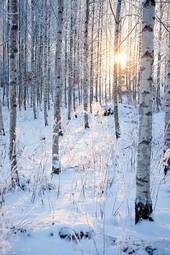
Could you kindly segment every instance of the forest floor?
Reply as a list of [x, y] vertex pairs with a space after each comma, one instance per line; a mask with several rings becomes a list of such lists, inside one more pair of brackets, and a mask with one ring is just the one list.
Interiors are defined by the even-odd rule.
[[[99, 106], [94, 104], [94, 115], [90, 115], [90, 129], [84, 130], [83, 125], [83, 117], [81, 109], [77, 112], [77, 117], [68, 122], [64, 113], [63, 124], [63, 131], [64, 135], [61, 139], [61, 155], [62, 173], [58, 175], [51, 175], [52, 110], [49, 116], [49, 126], [44, 128], [43, 117], [43, 112], [39, 112], [38, 120], [32, 120], [32, 114], [31, 110], [19, 112], [17, 126], [17, 145], [18, 169], [21, 180], [22, 189], [12, 191], [8, 188], [10, 184], [10, 177], [8, 165], [8, 112], [4, 114], [7, 133], [5, 137], [0, 137], [0, 157], [2, 161], [0, 165], [0, 189], [5, 191], [4, 197], [0, 196], [2, 203], [0, 210], [0, 254], [11, 255], [80, 255], [106, 255], [131, 254], [170, 255], [170, 175], [164, 178], [161, 160], [163, 137], [163, 112], [155, 114], [153, 126], [152, 179], [151, 183], [153, 207], [153, 214], [154, 222], [143, 222], [134, 226], [135, 177], [136, 154], [138, 129], [137, 131], [138, 120], [137, 111], [130, 105], [120, 104], [121, 137], [117, 142], [114, 135], [114, 123], [113, 116], [104, 117]], [[59, 238], [61, 236], [68, 235], [67, 239]]]

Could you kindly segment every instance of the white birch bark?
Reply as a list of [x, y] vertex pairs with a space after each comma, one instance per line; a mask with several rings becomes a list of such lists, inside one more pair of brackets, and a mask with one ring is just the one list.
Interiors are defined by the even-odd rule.
[[88, 44], [88, 32], [89, 14], [89, 0], [86, 0], [86, 7], [85, 24], [85, 30], [84, 47], [84, 77], [83, 94], [84, 112], [84, 126], [85, 128], [89, 128], [88, 111], [88, 92], [89, 76], [89, 72], [88, 57], [88, 53], [89, 49]]
[[61, 169], [59, 157], [59, 141], [60, 129], [61, 115], [60, 110], [61, 106], [62, 90], [62, 45], [63, 25], [63, 14], [64, 4], [63, 0], [58, 0], [58, 11], [57, 30], [58, 28], [57, 34], [56, 53], [55, 66], [56, 64], [56, 85], [54, 111], [54, 116], [53, 135], [52, 154], [52, 172], [58, 175], [61, 171]]
[[136, 185], [136, 192], [135, 215], [135, 223], [142, 219], [149, 219], [152, 212], [152, 204], [150, 190], [150, 170], [151, 152], [152, 130], [152, 88], [153, 84], [152, 77], [153, 53], [154, 44], [153, 41], [154, 32], [153, 31], [154, 27], [155, 7], [155, 0], [145, 0], [143, 5], [142, 34], [142, 49], [141, 64], [140, 87], [139, 115], [139, 136], [138, 147], [137, 162]]
[[28, 44], [28, 16], [28, 0], [25, 0], [25, 10], [24, 25], [25, 29], [24, 30], [24, 58], [25, 62], [24, 67], [24, 85], [23, 83], [24, 87], [23, 90], [24, 90], [23, 94], [23, 98], [24, 110], [26, 110], [27, 98], [27, 83], [26, 79], [27, 75], [27, 60], [28, 48], [27, 44]]
[[48, 126], [48, 90], [49, 92], [48, 85], [49, 85], [48, 80], [48, 48], [48, 37], [47, 39], [48, 33], [48, 11], [47, 6], [48, 8], [47, 1], [48, 0], [45, 0], [44, 8], [45, 13], [44, 28], [44, 80], [43, 78], [44, 84], [44, 122], [45, 126]]
[[36, 101], [35, 103], [36, 97], [35, 84], [36, 80], [35, 67], [36, 69], [35, 61], [36, 63], [35, 56], [35, 51], [36, 37], [37, 37], [35, 29], [35, 1], [33, 0], [31, 0], [31, 35], [32, 39], [31, 44], [31, 64], [32, 80], [32, 103], [34, 119], [38, 118], [37, 117], [36, 106]]
[[18, 186], [19, 184], [19, 180], [17, 168], [16, 149], [16, 130], [17, 108], [16, 96], [17, 76], [17, 66], [18, 46], [17, 42], [18, 34], [18, 15], [17, 0], [9, 0], [9, 17], [10, 23], [9, 21], [10, 26], [9, 35], [9, 73], [10, 95], [10, 142], [9, 155], [11, 163], [11, 183], [12, 187]]
[[73, 21], [74, 9], [73, 11], [74, 1], [76, 0], [71, 0], [71, 13], [70, 30], [70, 36], [69, 45], [70, 43], [69, 50], [68, 67], [69, 72], [68, 77], [69, 75], [68, 82], [68, 120], [71, 120], [72, 103], [73, 91], [73, 34], [74, 30], [73, 25]]
[[103, 72], [102, 67], [102, 52], [103, 54], [102, 49], [103, 33], [103, 4], [101, 1], [101, 14], [100, 21], [99, 36], [99, 102], [101, 106], [102, 102], [102, 95], [103, 97], [102, 88], [102, 75], [103, 77], [102, 70]]
[[97, 27], [97, 39], [96, 54], [96, 70], [95, 85], [95, 94], [96, 102], [100, 101], [99, 100], [99, 61], [100, 51], [99, 53], [100, 47], [100, 33], [101, 19], [102, 3], [100, 3], [98, 16]]
[[73, 25], [74, 29], [73, 34], [73, 43], [74, 41], [73, 46], [74, 44], [73, 51], [73, 109], [75, 114], [76, 110], [76, 89], [77, 85], [76, 82], [77, 84], [76, 78], [77, 80], [77, 61], [76, 63], [77, 59], [76, 57], [77, 53], [77, 7], [78, 9], [77, 3], [78, 5], [77, 1], [74, 1], [74, 7], [73, 5], [74, 12], [74, 16]]
[[[2, 110], [2, 106], [1, 97], [0, 99], [0, 135], [5, 135], [4, 125], [3, 120]], [[0, 94], [0, 96], [1, 96], [1, 95]]]
[[168, 64], [167, 81], [167, 85], [165, 89], [165, 136], [164, 134], [165, 138], [164, 137], [165, 141], [165, 150], [170, 149], [170, 34], [169, 32], [169, 37], [168, 54]]
[[[161, 47], [162, 31], [162, 25], [160, 22], [159, 26], [158, 43], [158, 58], [157, 75], [157, 79], [156, 96], [156, 111], [159, 112], [161, 105], [161, 97], [160, 93], [161, 79], [160, 80], [161, 72], [161, 49], [162, 51]], [[162, 20], [163, 16], [163, 4], [161, 0], [160, 3], [160, 10], [159, 17], [160, 15], [160, 20]]]
[[48, 110], [50, 110], [50, 100], [51, 84], [51, 30], [50, 32], [51, 26], [51, 7], [49, 4], [48, 9], [48, 22], [47, 26], [48, 34], [47, 45], [48, 43], [47, 49], [48, 47], [47, 58], [47, 73], [48, 79], [47, 77], [48, 87]]
[[68, 13], [66, 3], [65, 5], [65, 19], [64, 17], [65, 21], [64, 32], [65, 32], [64, 37], [65, 44], [64, 49], [64, 65], [65, 63], [64, 70], [64, 100], [65, 108], [67, 108], [67, 94], [68, 78], [68, 30], [67, 32], [68, 28], [68, 24], [67, 17]]
[[[114, 108], [114, 116], [115, 128], [115, 132], [116, 138], [119, 138], [120, 136], [120, 126], [119, 121], [118, 104], [118, 78], [120, 66], [120, 64], [118, 61], [114, 61], [114, 83], [113, 90]], [[114, 48], [114, 54], [116, 57], [119, 53], [120, 47], [119, 48], [120, 34], [120, 18], [121, 10], [122, 0], [118, 0], [117, 4], [116, 13], [116, 18], [115, 31]]]
[[92, 114], [92, 107], [93, 99], [94, 89], [93, 91], [94, 83], [94, 29], [95, 13], [95, 1], [93, 0], [92, 5], [92, 16], [91, 33], [91, 42], [90, 59], [90, 111]]

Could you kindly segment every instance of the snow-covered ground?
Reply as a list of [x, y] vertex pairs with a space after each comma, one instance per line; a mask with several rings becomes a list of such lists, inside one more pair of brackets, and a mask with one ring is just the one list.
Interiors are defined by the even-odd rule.
[[[103, 117], [99, 106], [94, 105], [94, 114], [90, 116], [90, 129], [84, 130], [83, 125], [83, 118], [81, 109], [77, 112], [78, 118], [74, 118], [69, 122], [63, 117], [63, 129], [64, 135], [61, 139], [61, 161], [63, 172], [59, 175], [51, 176], [51, 150], [52, 126], [44, 127], [43, 118], [43, 112], [39, 112], [38, 120], [33, 120], [31, 110], [19, 112], [17, 126], [18, 170], [21, 177], [22, 190], [11, 191], [7, 189], [10, 183], [10, 177], [8, 163], [8, 131], [6, 137], [0, 137], [0, 185], [1, 193], [5, 189], [5, 195], [0, 197], [2, 204], [0, 211], [0, 254], [11, 255], [76, 255], [80, 254], [89, 255], [145, 254], [170, 255], [170, 176], [164, 179], [161, 160], [163, 137], [164, 114], [162, 112], [154, 115], [153, 132], [152, 175], [152, 196], [154, 212], [153, 214], [154, 222], [143, 222], [135, 226], [134, 221], [135, 179], [135, 174], [137, 139], [138, 132], [137, 127], [137, 111], [129, 105], [120, 105], [121, 137], [118, 141], [115, 140], [113, 116]], [[91, 237], [80, 240], [76, 237], [71, 240], [61, 239], [58, 233], [62, 230], [70, 233], [81, 232], [89, 232]], [[8, 114], [6, 111], [5, 118], [6, 130], [8, 126]], [[52, 123], [52, 110], [49, 116], [49, 123]]]

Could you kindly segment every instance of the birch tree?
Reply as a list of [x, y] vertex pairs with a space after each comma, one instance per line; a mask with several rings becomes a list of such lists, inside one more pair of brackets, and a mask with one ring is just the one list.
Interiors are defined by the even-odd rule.
[[152, 77], [153, 51], [154, 43], [153, 45], [153, 40], [154, 32], [153, 34], [155, 11], [155, 0], [145, 0], [143, 4], [142, 35], [142, 50], [141, 63], [140, 86], [140, 90], [139, 113], [139, 136], [138, 147], [137, 162], [136, 185], [136, 191], [135, 214], [135, 223], [142, 219], [149, 219], [152, 212], [152, 204], [150, 190], [150, 171], [151, 151], [152, 129], [152, 88], [153, 84]]
[[9, 0], [9, 22], [10, 26], [9, 35], [9, 73], [10, 95], [10, 142], [9, 155], [11, 163], [11, 181], [12, 187], [14, 187], [19, 184], [19, 180], [17, 168], [16, 149], [16, 130], [17, 108], [16, 96], [17, 76], [17, 66], [18, 46], [17, 42], [18, 34], [18, 11], [17, 0]]
[[6, 7], [7, 12], [6, 13], [8, 14], [4, 15], [3, 16], [3, 75], [2, 79], [3, 85], [3, 97], [2, 102], [4, 106], [5, 102], [5, 98], [6, 99], [7, 105], [9, 109], [9, 59], [8, 55], [9, 51], [9, 40], [8, 42], [9, 34], [9, 20], [8, 16], [9, 10], [9, 2], [5, 1], [4, 0], [3, 6], [4, 10]]
[[69, 72], [68, 87], [68, 120], [71, 120], [72, 103], [72, 98], [73, 82], [73, 64], [72, 66], [73, 62], [73, 35], [74, 31], [73, 24], [74, 19], [73, 16], [74, 16], [73, 9], [75, 0], [71, 0], [71, 13], [70, 28], [70, 32], [69, 49], [69, 53], [68, 68]]
[[165, 87], [165, 123], [164, 140], [164, 153], [163, 158], [164, 174], [167, 175], [167, 173], [170, 168], [170, 33], [168, 33], [168, 62], [167, 79], [167, 84]]
[[90, 111], [92, 114], [92, 107], [94, 90], [93, 86], [94, 88], [94, 29], [95, 13], [95, 0], [93, 0], [92, 3], [92, 19], [91, 24], [92, 22], [91, 27], [91, 41], [90, 58]]
[[100, 101], [99, 100], [99, 57], [100, 41], [100, 29], [101, 19], [102, 3], [100, 2], [99, 10], [98, 14], [97, 29], [97, 38], [96, 53], [96, 70], [95, 85], [95, 94], [96, 102]]
[[32, 80], [32, 102], [34, 118], [35, 119], [37, 118], [36, 105], [36, 101], [35, 103], [36, 97], [35, 92], [36, 94], [35, 87], [35, 77], [36, 79], [35, 70], [36, 67], [35, 62], [35, 54], [36, 36], [37, 38], [35, 27], [36, 26], [35, 21], [35, 0], [31, 0], [31, 35], [32, 39], [31, 44], [31, 64]]
[[[2, 110], [2, 106], [1, 97], [0, 99], [0, 135], [3, 134], [1, 135], [5, 135], [4, 125], [3, 120]], [[0, 94], [0, 96], [1, 96], [1, 95]]]
[[[114, 114], [115, 128], [115, 132], [116, 138], [119, 138], [120, 134], [119, 113], [118, 115], [118, 76], [120, 68], [120, 64], [118, 60], [117, 62], [116, 59], [114, 61], [114, 83], [113, 90], [114, 108]], [[115, 31], [114, 48], [114, 54], [115, 58], [116, 58], [119, 54], [120, 46], [119, 48], [120, 38], [120, 18], [122, 1], [120, 0], [118, 0], [117, 4], [115, 20]]]
[[89, 78], [88, 80], [89, 75], [88, 56], [89, 47], [88, 46], [88, 32], [89, 14], [89, 0], [86, 0], [86, 6], [85, 23], [85, 30], [84, 47], [84, 79], [83, 94], [84, 112], [84, 126], [85, 128], [89, 128], [88, 111], [88, 88]]
[[[161, 105], [161, 97], [160, 93], [161, 79], [160, 80], [161, 72], [161, 47], [162, 31], [162, 26], [161, 21], [159, 25], [158, 40], [158, 58], [157, 75], [157, 79], [156, 96], [156, 111], [159, 112]], [[161, 0], [160, 2], [160, 20], [162, 20], [163, 16], [163, 4]]]
[[58, 8], [57, 33], [56, 53], [55, 61], [56, 69], [56, 85], [54, 111], [54, 117], [53, 136], [52, 155], [52, 172], [58, 175], [61, 171], [61, 169], [59, 157], [59, 143], [60, 127], [61, 117], [60, 110], [61, 106], [62, 90], [62, 46], [63, 26], [63, 14], [64, 8], [63, 4], [64, 4], [63, 0], [58, 0]]
[[45, 126], [48, 126], [48, 94], [49, 89], [48, 88], [49, 83], [48, 82], [48, 37], [47, 39], [48, 33], [48, 9], [47, 0], [45, 0], [44, 8], [45, 14], [45, 20], [44, 25], [45, 29], [44, 41], [44, 120]]

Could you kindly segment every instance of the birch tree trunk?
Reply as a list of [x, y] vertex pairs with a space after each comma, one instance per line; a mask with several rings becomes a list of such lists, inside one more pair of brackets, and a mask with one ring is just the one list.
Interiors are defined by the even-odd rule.
[[[118, 105], [118, 80], [120, 65], [119, 61], [114, 60], [114, 85], [113, 90], [114, 108], [114, 114], [115, 128], [115, 132], [116, 138], [119, 138], [120, 136], [120, 126], [119, 122]], [[117, 56], [118, 56], [120, 48], [119, 46], [120, 38], [120, 19], [121, 9], [122, 1], [120, 0], [118, 0], [116, 11], [116, 17], [115, 32], [114, 51], [114, 55]]]
[[58, 0], [58, 11], [57, 30], [58, 28], [57, 34], [56, 53], [55, 66], [56, 64], [56, 89], [54, 111], [54, 117], [53, 136], [52, 155], [52, 172], [58, 175], [61, 171], [61, 169], [59, 157], [59, 145], [60, 125], [61, 120], [60, 111], [61, 106], [62, 90], [62, 45], [63, 25], [63, 18], [64, 4], [63, 0]]
[[27, 97], [27, 77], [26, 79], [27, 75], [27, 57], [28, 49], [27, 45], [28, 41], [27, 43], [28, 37], [28, 13], [27, 15], [28, 7], [28, 0], [25, 0], [25, 15], [24, 22], [25, 26], [24, 37], [24, 57], [25, 61], [24, 68], [24, 86], [23, 91], [24, 89], [23, 96], [23, 100], [24, 108], [26, 111]]
[[140, 88], [139, 114], [139, 136], [138, 147], [137, 162], [136, 185], [136, 191], [135, 214], [135, 221], [136, 223], [142, 219], [149, 219], [152, 212], [152, 204], [150, 190], [150, 171], [151, 151], [152, 129], [152, 88], [153, 84], [152, 77], [153, 53], [154, 44], [153, 39], [154, 34], [153, 32], [154, 28], [155, 6], [155, 0], [145, 0], [143, 7], [143, 17], [142, 24], [143, 22], [142, 31], [142, 48], [141, 65]]
[[8, 13], [7, 8], [8, 10], [8, 5], [6, 1], [3, 1], [2, 6], [3, 9], [6, 10], [6, 14], [5, 12], [3, 16], [2, 14], [3, 21], [2, 19], [2, 43], [3, 41], [2, 48], [2, 75], [3, 73], [1, 80], [1, 87], [3, 88], [2, 93], [2, 105], [5, 105], [6, 102], [9, 107], [8, 96], [7, 98], [8, 94], [9, 83], [8, 85], [9, 80], [8, 73], [9, 68], [8, 47], [9, 42], [8, 40], [9, 36], [8, 31], [9, 30], [8, 23]]
[[[7, 16], [9, 14], [4, 14], [3, 17], [3, 24], [2, 22], [3, 28], [3, 48], [2, 52], [3, 56], [3, 64], [2, 68], [3, 74], [2, 80], [3, 90], [3, 96], [2, 100], [3, 106], [5, 103], [5, 96], [7, 100], [6, 101], [9, 108], [9, 76], [8, 77], [9, 71], [9, 61], [8, 54], [9, 44], [8, 40], [9, 36], [9, 22], [6, 20], [8, 19]], [[3, 3], [3, 8], [6, 9], [8, 5], [7, 4], [5, 0]]]
[[73, 40], [74, 44], [73, 51], [73, 75], [72, 73], [73, 79], [73, 108], [75, 114], [76, 111], [76, 96], [77, 78], [76, 80], [77, 76], [77, 57], [76, 59], [77, 51], [77, 42], [76, 44], [77, 40], [77, 3], [78, 5], [77, 1], [74, 1], [74, 7], [73, 5], [74, 12], [74, 16], [73, 25], [74, 29], [73, 34]]
[[35, 29], [35, 0], [31, 0], [31, 36], [32, 38], [31, 43], [31, 64], [32, 80], [32, 101], [33, 111], [34, 119], [38, 118], [37, 117], [36, 106], [35, 97], [36, 99], [35, 92], [35, 85], [36, 79], [35, 66], [35, 51], [36, 37], [37, 37]]
[[[5, 133], [3, 121], [2, 109], [2, 105], [1, 98], [0, 99], [0, 135], [5, 135]], [[1, 96], [1, 95], [0, 94], [0, 96]]]
[[[38, 42], [35, 47], [35, 57], [34, 55], [36, 66], [33, 62], [33, 66], [35, 66], [35, 81], [37, 81], [36, 85], [37, 89], [36, 91], [37, 95], [37, 105], [40, 105], [41, 107], [42, 102], [43, 90], [43, 84], [45, 85], [45, 83], [43, 83], [43, 66], [44, 61], [43, 60], [45, 48], [44, 45], [45, 38], [44, 33], [45, 35], [44, 28], [45, 28], [44, 21], [42, 17], [45, 17], [44, 13], [45, 11], [44, 4], [45, 2], [43, 1], [39, 3], [40, 13], [41, 16], [37, 18], [39, 18], [38, 34], [36, 37], [36, 39]], [[46, 113], [46, 106], [45, 104], [44, 111], [44, 116]], [[34, 92], [36, 88], [33, 87], [32, 90]], [[46, 97], [43, 101], [46, 101], [47, 99]], [[35, 25], [35, 27], [35, 32], [37, 29]], [[36, 57], [37, 55], [37, 59]], [[47, 124], [46, 122], [45, 124]], [[45, 118], [44, 119], [45, 121]]]
[[9, 155], [11, 163], [11, 181], [12, 187], [15, 187], [19, 185], [19, 180], [17, 168], [16, 149], [16, 130], [17, 108], [16, 96], [17, 76], [17, 66], [18, 46], [17, 42], [18, 34], [18, 11], [17, 0], [9, 0], [9, 22], [10, 26], [9, 35], [9, 73], [10, 95], [10, 142]]
[[88, 80], [89, 74], [88, 57], [88, 49], [89, 51], [88, 42], [88, 32], [89, 14], [89, 0], [86, 0], [86, 8], [85, 25], [85, 30], [84, 47], [84, 79], [83, 94], [84, 112], [84, 126], [85, 128], [89, 128], [88, 111], [88, 90], [89, 78]]
[[97, 39], [96, 54], [96, 70], [95, 85], [95, 94], [96, 102], [100, 101], [99, 100], [99, 56], [100, 40], [100, 29], [101, 19], [102, 3], [100, 3], [99, 12], [99, 14], [97, 15], [99, 15], [97, 23]]
[[19, 54], [18, 61], [18, 91], [18, 102], [19, 110], [21, 110], [23, 99], [23, 77], [24, 59], [24, 54], [23, 56], [24, 50], [24, 42], [23, 38], [24, 34], [24, 28], [23, 11], [23, 1], [21, 0], [19, 0], [18, 7], [19, 17], [18, 15], [19, 30], [19, 34], [18, 39], [19, 43], [18, 47], [19, 51], [18, 56]]
[[92, 5], [92, 16], [91, 33], [91, 42], [90, 59], [90, 111], [92, 114], [92, 107], [94, 91], [93, 92], [94, 82], [94, 29], [95, 13], [95, 0], [93, 0]]
[[67, 6], [63, 8], [65, 8], [65, 36], [64, 34], [65, 40], [64, 56], [64, 61], [65, 65], [64, 68], [64, 100], [65, 108], [67, 108], [67, 93], [68, 77], [68, 30], [67, 32], [68, 27], [67, 14], [68, 16]]
[[81, 9], [81, 2], [80, 0], [78, 7], [78, 12], [77, 16], [78, 22], [77, 20], [78, 24], [77, 41], [77, 81], [78, 95], [79, 105], [81, 105], [82, 101], [82, 95], [81, 86], [82, 88], [81, 79], [81, 57], [82, 55], [80, 51], [81, 47], [81, 39], [80, 41], [81, 35], [80, 36], [81, 32], [81, 31], [80, 27], [82, 14]]
[[169, 38], [168, 55], [168, 66], [167, 81], [167, 85], [165, 89], [165, 137], [164, 135], [165, 139], [165, 152], [168, 149], [170, 149], [170, 33], [168, 34]]
[[101, 106], [102, 103], [102, 94], [103, 96], [102, 89], [102, 75], [103, 77], [102, 72], [102, 48], [103, 32], [103, 4], [101, 1], [101, 15], [100, 20], [99, 35], [99, 45], [100, 43], [99, 48], [99, 102]]
[[68, 120], [71, 120], [72, 103], [72, 98], [73, 82], [73, 64], [72, 66], [73, 62], [73, 34], [74, 30], [73, 25], [73, 15], [74, 15], [73, 11], [74, 1], [76, 0], [71, 0], [71, 13], [70, 30], [70, 38], [69, 45], [70, 43], [69, 53], [68, 68], [69, 72], [68, 85]]
[[51, 84], [51, 30], [50, 32], [51, 26], [51, 7], [49, 4], [48, 9], [48, 22], [47, 27], [48, 37], [47, 42], [48, 40], [47, 45], [48, 43], [47, 48], [48, 48], [47, 57], [47, 73], [48, 79], [47, 77], [48, 87], [48, 110], [50, 110], [50, 100]]
[[49, 92], [48, 84], [49, 86], [48, 79], [48, 37], [47, 39], [48, 33], [48, 9], [47, 0], [45, 0], [44, 8], [45, 14], [44, 34], [44, 120], [45, 126], [48, 126], [48, 90]]
[[[159, 27], [158, 44], [158, 58], [157, 75], [157, 79], [156, 96], [156, 111], [159, 112], [161, 105], [161, 97], [160, 93], [161, 79], [160, 80], [161, 72], [161, 47], [162, 31], [162, 25], [160, 22]], [[163, 16], [163, 4], [160, 0], [160, 20], [162, 20]]]

